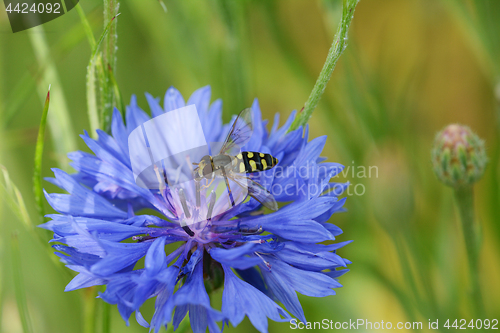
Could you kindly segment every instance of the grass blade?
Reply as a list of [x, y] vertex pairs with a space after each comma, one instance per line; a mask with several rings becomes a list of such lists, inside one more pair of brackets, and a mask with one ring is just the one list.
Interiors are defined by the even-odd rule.
[[3, 176], [3, 181], [0, 181], [0, 197], [9, 207], [16, 216], [18, 220], [20, 220], [33, 237], [39, 241], [43, 248], [47, 250], [48, 256], [55, 265], [55, 266], [59, 268], [62, 274], [67, 276], [69, 279], [72, 275], [69, 270], [65, 269], [57, 257], [53, 255], [52, 249], [47, 244], [47, 239], [43, 238], [34, 226], [30, 218], [20, 191], [17, 187], [11, 180], [7, 169], [2, 165], [0, 165], [0, 170]]
[[119, 13], [111, 19], [105, 28], [102, 34], [97, 42], [93, 51], [92, 54], [91, 60], [93, 60], [96, 56], [101, 44], [108, 34], [111, 28], [111, 26], [116, 17], [120, 15], [120, 13]]
[[90, 46], [92, 50], [94, 50], [96, 41], [92, 31], [92, 29], [88, 20], [82, 8], [79, 3], [75, 6], [77, 12], [79, 16], [84, 29], [86, 35]]
[[167, 8], [163, 1], [162, 0], [158, 0], [158, 1], [160, 4], [165, 13], [167, 13]]
[[0, 190], [4, 197], [4, 201], [10, 208], [18, 218], [20, 220], [25, 224], [27, 228], [33, 230], [33, 226], [27, 210], [21, 193], [17, 187], [11, 180], [8, 172], [6, 168], [2, 165], [0, 165], [0, 170], [3, 176], [3, 182], [0, 182]]
[[31, 323], [30, 321], [23, 279], [21, 264], [21, 258], [19, 246], [19, 241], [16, 233], [12, 234], [11, 242], [12, 268], [14, 284], [14, 289], [19, 315], [23, 329], [23, 333], [29, 333], [33, 332]]
[[99, 115], [97, 103], [97, 99], [95, 79], [96, 66], [95, 62], [92, 57], [87, 67], [86, 88], [87, 110], [91, 129], [90, 133], [94, 138], [96, 135], [96, 131], [99, 127]]
[[53, 111], [50, 117], [48, 117], [48, 121], [54, 146], [57, 156], [59, 167], [64, 170], [68, 170], [69, 166], [67, 160], [66, 154], [77, 149], [76, 141], [76, 137], [73, 132], [73, 128], [70, 119], [68, 108], [54, 62], [50, 57], [49, 49], [42, 26], [32, 28], [33, 32], [28, 34], [36, 57], [40, 67], [46, 66], [43, 77], [43, 83], [38, 88], [38, 92], [41, 99], [45, 102], [46, 94], [45, 88], [50, 81], [53, 86], [52, 103]]
[[126, 119], [125, 114], [125, 105], [123, 101], [122, 96], [117, 83], [114, 76], [113, 71], [110, 65], [108, 65], [108, 73], [113, 87], [117, 102], [116, 101], [117, 106], [116, 107], [118, 108], [122, 115], [123, 119]]
[[42, 186], [42, 177], [41, 173], [42, 165], [42, 159], [44, 143], [45, 135], [45, 131], [50, 101], [50, 85], [49, 88], [41, 118], [35, 152], [35, 158], [33, 179], [35, 200], [42, 223], [45, 222], [45, 214], [43, 202], [44, 196]]

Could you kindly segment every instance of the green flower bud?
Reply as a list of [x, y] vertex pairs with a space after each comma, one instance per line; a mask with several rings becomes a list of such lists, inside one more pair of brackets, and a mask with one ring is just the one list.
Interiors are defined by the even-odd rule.
[[481, 178], [484, 172], [487, 162], [487, 158], [484, 145], [484, 141], [482, 140], [466, 126], [455, 124], [449, 125], [436, 135], [431, 154], [434, 171], [439, 179], [447, 185], [454, 187], [458, 187], [472, 184]]

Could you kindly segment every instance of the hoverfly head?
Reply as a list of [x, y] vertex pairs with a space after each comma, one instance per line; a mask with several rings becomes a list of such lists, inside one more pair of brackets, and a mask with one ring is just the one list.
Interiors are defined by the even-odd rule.
[[211, 179], [212, 178], [213, 168], [212, 159], [210, 155], [205, 155], [201, 160], [198, 166], [198, 176], [201, 178]]

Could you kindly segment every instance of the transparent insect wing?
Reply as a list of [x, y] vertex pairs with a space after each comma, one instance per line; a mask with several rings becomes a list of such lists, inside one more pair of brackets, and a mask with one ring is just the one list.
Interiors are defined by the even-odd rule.
[[278, 210], [278, 206], [276, 201], [271, 193], [265, 188], [261, 185], [250, 178], [245, 176], [235, 175], [237, 174], [231, 174], [231, 179], [242, 187], [246, 188], [250, 196], [259, 202], [266, 207], [274, 211]]
[[232, 126], [221, 148], [220, 153], [224, 154], [230, 151], [236, 147], [241, 147], [247, 143], [251, 137], [253, 132], [252, 115], [252, 108], [246, 108], [239, 113]]

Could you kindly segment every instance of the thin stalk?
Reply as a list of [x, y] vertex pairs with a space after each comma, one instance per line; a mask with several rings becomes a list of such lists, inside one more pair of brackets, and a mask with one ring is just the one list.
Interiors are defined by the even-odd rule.
[[477, 318], [484, 318], [483, 315], [485, 314], [483, 305], [479, 279], [479, 246], [477, 228], [474, 222], [474, 204], [473, 187], [470, 185], [455, 188], [455, 196], [462, 224], [462, 228], [464, 236], [467, 255], [469, 264], [469, 268], [472, 297], [474, 304]]
[[84, 303], [84, 322], [83, 333], [95, 333], [96, 329], [96, 302], [95, 293], [96, 287], [90, 287], [83, 291], [84, 293], [83, 301]]
[[109, 303], [102, 301], [102, 333], [110, 333], [111, 331], [111, 306]]
[[[104, 16], [105, 28], [109, 28], [109, 33], [106, 34], [102, 52], [103, 68], [103, 79], [100, 83], [101, 93], [101, 117], [100, 122], [101, 128], [109, 133], [111, 121], [111, 117], [113, 109], [116, 105], [117, 98], [110, 74], [105, 68], [110, 67], [114, 75], [116, 69], [117, 33], [117, 23], [115, 19], [117, 17], [119, 8], [119, 0], [104, 0]], [[107, 22], [113, 22], [113, 24], [106, 27]]]
[[104, 70], [103, 61], [99, 48], [109, 33], [114, 20], [116, 17], [115, 15], [109, 22], [97, 42], [93, 43], [94, 47], [87, 69], [87, 102], [88, 112], [91, 128], [91, 134], [95, 137], [97, 128], [104, 128], [102, 124], [102, 117], [100, 120], [100, 115], [104, 111], [99, 112], [97, 95], [98, 97], [98, 90], [96, 87], [96, 75], [99, 79], [99, 88], [102, 89], [105, 81], [106, 74]]
[[14, 288], [19, 315], [24, 333], [28, 333], [33, 332], [32, 326], [29, 315], [24, 282], [23, 281], [23, 276], [21, 266], [21, 258], [19, 246], [19, 242], [17, 234], [13, 233], [11, 239], [12, 267], [14, 282]]
[[343, 5], [342, 18], [329, 51], [326, 61], [312, 90], [310, 95], [303, 108], [290, 127], [289, 131], [292, 131], [301, 126], [305, 126], [309, 120], [320, 99], [323, 94], [327, 84], [335, 68], [337, 62], [345, 49], [347, 45], [347, 40], [348, 30], [353, 17], [355, 8], [359, 0], [343, 0]]

